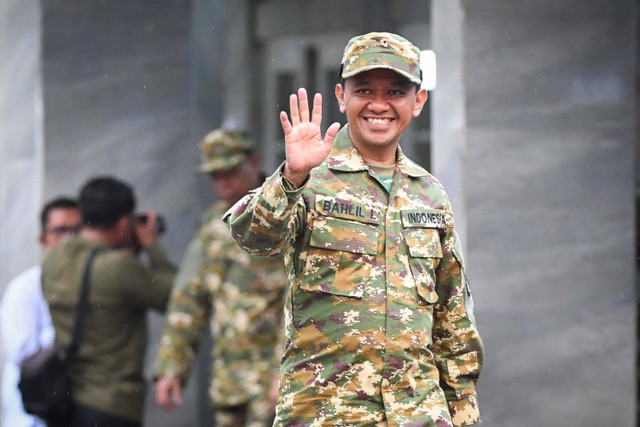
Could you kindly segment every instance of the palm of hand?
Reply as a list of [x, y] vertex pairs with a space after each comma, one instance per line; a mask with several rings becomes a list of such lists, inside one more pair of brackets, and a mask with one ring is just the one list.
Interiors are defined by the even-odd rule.
[[295, 170], [302, 170], [315, 167], [322, 163], [328, 154], [331, 148], [331, 144], [326, 144], [321, 135], [320, 125], [310, 122], [302, 122], [292, 128], [291, 132], [285, 136], [285, 144], [286, 156], [291, 168]]

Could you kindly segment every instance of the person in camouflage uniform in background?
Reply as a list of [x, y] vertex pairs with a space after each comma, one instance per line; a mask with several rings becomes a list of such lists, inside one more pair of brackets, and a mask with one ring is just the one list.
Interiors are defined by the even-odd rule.
[[442, 186], [432, 175], [406, 157], [398, 145], [400, 137], [412, 118], [419, 115], [428, 95], [420, 86], [419, 50], [405, 39], [392, 33], [371, 33], [353, 38], [346, 47], [341, 66], [342, 82], [335, 87], [341, 113], [346, 113], [348, 124], [342, 129], [334, 122], [321, 137], [322, 97], [316, 93], [310, 113], [306, 91], [302, 88], [290, 96], [290, 115], [280, 112], [286, 146], [286, 161], [263, 185], [233, 206], [224, 216], [237, 243], [252, 254], [266, 255], [283, 252], [291, 286], [285, 306], [286, 343], [282, 363], [275, 426], [462, 426], [480, 422], [475, 387], [483, 362], [483, 347], [472, 312], [472, 302], [459, 240], [454, 228], [451, 206]]
[[189, 246], [174, 285], [166, 317], [166, 323], [156, 363], [156, 401], [168, 411], [180, 402], [180, 391], [188, 376], [202, 328], [209, 317], [212, 335], [215, 341], [212, 354], [212, 376], [210, 396], [215, 409], [215, 419], [217, 427], [234, 426], [270, 426], [274, 417], [275, 399], [268, 396], [270, 386], [276, 377], [284, 337], [282, 326], [284, 294], [286, 278], [282, 257], [254, 257], [241, 250], [231, 238], [228, 227], [220, 220], [226, 209], [252, 189], [260, 185], [264, 177], [260, 174], [258, 157], [251, 152], [251, 144], [245, 133], [218, 129], [208, 134], [203, 141], [201, 171], [210, 174], [214, 188], [222, 200], [212, 206], [205, 216], [203, 224]]

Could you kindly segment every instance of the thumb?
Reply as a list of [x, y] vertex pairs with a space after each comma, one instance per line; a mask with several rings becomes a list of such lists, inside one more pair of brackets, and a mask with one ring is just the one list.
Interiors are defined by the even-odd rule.
[[327, 129], [324, 140], [325, 144], [331, 146], [336, 136], [339, 131], [341, 126], [339, 122], [335, 122]]

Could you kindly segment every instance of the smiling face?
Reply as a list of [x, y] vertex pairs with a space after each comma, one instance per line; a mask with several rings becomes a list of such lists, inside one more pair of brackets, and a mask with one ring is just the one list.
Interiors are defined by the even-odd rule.
[[336, 94], [340, 107], [340, 111], [346, 114], [349, 125], [349, 135], [354, 145], [367, 162], [378, 164], [393, 164], [395, 160], [395, 153], [400, 137], [413, 117], [417, 117], [420, 113], [427, 98], [427, 92], [423, 89], [416, 90], [415, 86], [402, 76], [394, 71], [386, 69], [374, 69], [356, 75], [345, 80], [344, 87], [336, 85]]

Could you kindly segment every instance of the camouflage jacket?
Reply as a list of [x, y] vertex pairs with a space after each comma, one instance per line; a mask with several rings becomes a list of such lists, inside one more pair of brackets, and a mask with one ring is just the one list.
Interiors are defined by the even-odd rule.
[[277, 171], [263, 186], [237, 203], [224, 215], [238, 244], [254, 254], [284, 253], [291, 289], [287, 299], [285, 324], [287, 339], [281, 370], [276, 425], [318, 426], [323, 425], [462, 426], [480, 421], [475, 389], [482, 363], [483, 347], [475, 325], [470, 292], [450, 205], [443, 188], [433, 176], [404, 156], [398, 147], [397, 162], [390, 194], [376, 179], [350, 141], [347, 128], [342, 128], [326, 161], [313, 170], [306, 184], [297, 190]]
[[235, 406], [265, 395], [277, 369], [282, 350], [283, 335], [282, 322], [286, 277], [282, 257], [261, 258], [253, 257], [240, 249], [231, 238], [228, 227], [220, 220], [228, 205], [221, 202], [213, 206], [207, 214], [203, 225], [190, 245], [173, 288], [166, 318], [166, 324], [156, 362], [155, 375], [178, 378], [183, 384], [188, 377], [200, 334], [206, 322], [210, 318], [210, 328], [215, 342], [212, 353], [212, 383], [209, 393], [214, 406]]

